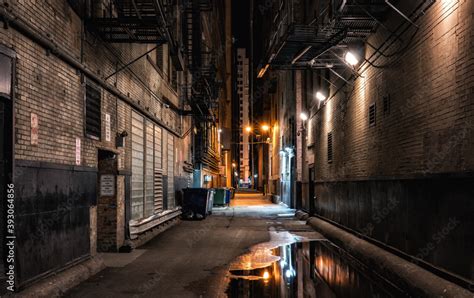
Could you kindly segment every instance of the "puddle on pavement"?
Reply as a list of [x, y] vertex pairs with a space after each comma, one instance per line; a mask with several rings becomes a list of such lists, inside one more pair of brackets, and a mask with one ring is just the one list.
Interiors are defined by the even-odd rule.
[[271, 231], [271, 241], [253, 246], [247, 254], [241, 256], [231, 263], [228, 275], [229, 283], [226, 293], [229, 297], [363, 297], [396, 297], [403, 296], [403, 293], [389, 283], [373, 273], [346, 252], [325, 239], [317, 239], [299, 236], [286, 232], [279, 232]]

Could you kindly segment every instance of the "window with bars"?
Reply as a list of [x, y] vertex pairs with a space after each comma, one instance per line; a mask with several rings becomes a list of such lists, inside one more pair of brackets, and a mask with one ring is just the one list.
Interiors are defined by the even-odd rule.
[[332, 131], [328, 133], [327, 138], [327, 157], [328, 163], [331, 163], [333, 160], [333, 133]]
[[100, 88], [88, 83], [86, 85], [86, 98], [85, 121], [85, 132], [86, 136], [100, 141], [101, 135], [101, 92]]
[[369, 126], [375, 126], [376, 122], [376, 105], [377, 104], [373, 103], [369, 106]]

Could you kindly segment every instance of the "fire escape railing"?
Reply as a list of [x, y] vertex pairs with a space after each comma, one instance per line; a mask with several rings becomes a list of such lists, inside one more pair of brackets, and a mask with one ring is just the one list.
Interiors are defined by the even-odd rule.
[[141, 43], [160, 44], [167, 43], [169, 47], [171, 57], [177, 70], [183, 70], [183, 61], [176, 37], [172, 29], [175, 24], [171, 21], [177, 19], [173, 14], [174, 5], [170, 3], [164, 5], [162, 0], [111, 0], [107, 1], [99, 1], [95, 5], [100, 7], [100, 5], [106, 3], [105, 8], [99, 12], [97, 7], [92, 7], [92, 11], [86, 21], [87, 26], [99, 34], [104, 41], [119, 43]]

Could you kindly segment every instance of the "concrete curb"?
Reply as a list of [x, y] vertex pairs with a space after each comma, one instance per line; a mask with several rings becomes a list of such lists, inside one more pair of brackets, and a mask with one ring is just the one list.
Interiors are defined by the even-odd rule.
[[21, 291], [15, 294], [15, 297], [61, 297], [66, 292], [99, 272], [105, 268], [102, 258], [99, 255], [85, 261], [63, 271], [55, 275], [43, 279]]
[[348, 252], [401, 289], [407, 292], [410, 296], [417, 297], [473, 297], [473, 293], [426, 270], [377, 246], [355, 236], [325, 221], [315, 217], [309, 217], [305, 212], [297, 211], [295, 216], [300, 219], [308, 218], [307, 223], [314, 229], [322, 234], [328, 239]]

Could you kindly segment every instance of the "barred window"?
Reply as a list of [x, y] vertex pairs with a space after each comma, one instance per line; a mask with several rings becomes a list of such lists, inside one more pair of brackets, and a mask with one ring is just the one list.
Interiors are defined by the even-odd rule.
[[327, 157], [328, 163], [331, 163], [333, 159], [333, 135], [332, 131], [328, 133], [327, 138]]

